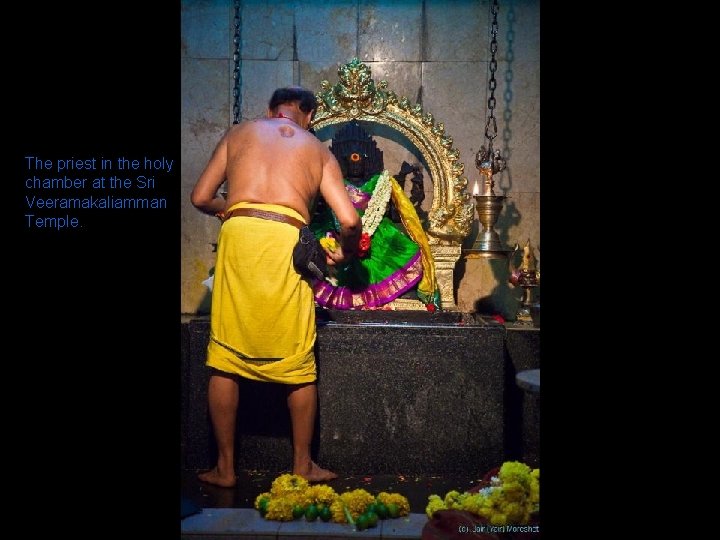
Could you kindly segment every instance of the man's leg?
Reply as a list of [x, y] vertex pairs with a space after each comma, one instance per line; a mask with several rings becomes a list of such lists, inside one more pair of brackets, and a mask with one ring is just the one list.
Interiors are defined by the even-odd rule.
[[317, 388], [315, 382], [301, 385], [291, 385], [288, 389], [288, 403], [292, 424], [293, 446], [293, 473], [315, 482], [325, 481], [337, 478], [336, 474], [320, 467], [311, 460], [310, 447], [313, 434], [315, 418], [317, 407]]
[[237, 377], [217, 370], [213, 370], [208, 387], [208, 400], [210, 415], [218, 448], [218, 458], [216, 467], [204, 473], [198, 475], [200, 480], [224, 487], [233, 487], [237, 483], [234, 465], [234, 449], [237, 411], [239, 400], [239, 386]]

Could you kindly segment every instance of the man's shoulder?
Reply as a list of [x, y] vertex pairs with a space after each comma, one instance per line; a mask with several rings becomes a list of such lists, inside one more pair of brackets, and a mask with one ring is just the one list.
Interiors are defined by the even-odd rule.
[[260, 126], [263, 121], [262, 119], [251, 119], [249, 120], [244, 120], [236, 124], [234, 124], [227, 130], [230, 132], [236, 132], [240, 131], [256, 129], [260, 127]]
[[225, 138], [231, 140], [236, 140], [244, 138], [260, 132], [262, 129], [261, 120], [244, 120], [229, 127], [226, 132]]

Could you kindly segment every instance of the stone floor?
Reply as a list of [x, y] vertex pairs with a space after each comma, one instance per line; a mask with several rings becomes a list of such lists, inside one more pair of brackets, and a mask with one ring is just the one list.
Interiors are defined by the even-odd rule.
[[426, 522], [425, 507], [431, 494], [443, 496], [452, 489], [463, 491], [471, 488], [480, 479], [446, 475], [343, 475], [327, 484], [339, 492], [362, 488], [373, 494], [383, 491], [400, 493], [408, 498], [411, 513], [408, 517], [381, 521], [377, 527], [363, 531], [355, 531], [351, 526], [319, 521], [309, 523], [303, 519], [283, 523], [264, 520], [252, 506], [258, 494], [269, 490], [273, 479], [283, 473], [256, 471], [240, 471], [237, 487], [230, 489], [214, 487], [196, 480], [196, 471], [182, 471], [181, 476], [181, 495], [187, 505], [195, 506], [199, 512], [184, 518], [181, 523], [181, 538], [189, 540], [268, 538], [292, 537], [296, 539], [305, 538], [318, 538], [329, 539], [360, 535], [369, 538], [420, 538], [422, 529]]
[[379, 521], [376, 527], [358, 531], [348, 524], [326, 523], [321, 521], [309, 522], [303, 519], [289, 522], [268, 521], [262, 518], [257, 511], [249, 509], [223, 508], [210, 508], [186, 518], [181, 523], [181, 540], [230, 540], [236, 538], [244, 540], [255, 539], [292, 538], [296, 540], [318, 538], [325, 540], [344, 539], [353, 536], [376, 539], [388, 538], [397, 539], [420, 539], [427, 519], [426, 515], [413, 513], [406, 517]]

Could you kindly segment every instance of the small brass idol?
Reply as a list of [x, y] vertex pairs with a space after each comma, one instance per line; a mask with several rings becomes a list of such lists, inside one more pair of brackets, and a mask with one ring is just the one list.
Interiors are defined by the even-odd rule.
[[516, 316], [516, 321], [529, 323], [533, 322], [533, 312], [539, 313], [539, 303], [534, 301], [533, 292], [540, 284], [540, 273], [537, 267], [537, 260], [535, 256], [533, 247], [529, 239], [523, 248], [521, 265], [515, 268], [514, 260], [520, 248], [517, 242], [510, 260], [510, 268], [511, 274], [509, 280], [512, 285], [523, 287], [523, 297]]

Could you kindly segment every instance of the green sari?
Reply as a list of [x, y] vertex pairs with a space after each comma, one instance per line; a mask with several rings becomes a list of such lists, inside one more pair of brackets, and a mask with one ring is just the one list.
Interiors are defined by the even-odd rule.
[[[384, 215], [372, 235], [370, 248], [365, 256], [354, 258], [347, 266], [336, 269], [333, 283], [327, 280], [316, 280], [313, 285], [316, 302], [323, 307], [342, 310], [379, 308], [409, 291], [421, 281], [424, 271], [423, 250], [402, 228]], [[346, 188], [359, 215], [363, 216], [381, 175], [375, 175], [359, 187], [345, 180]], [[327, 208], [322, 214], [315, 217], [310, 225], [317, 238], [338, 234], [339, 226], [332, 210]], [[438, 304], [439, 296], [434, 289], [430, 295], [417, 294], [424, 303]], [[391, 179], [393, 183], [393, 197], [397, 196], [399, 189], [395, 180]], [[418, 227], [427, 243], [418, 220]]]

